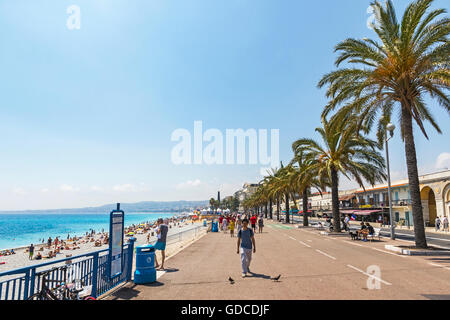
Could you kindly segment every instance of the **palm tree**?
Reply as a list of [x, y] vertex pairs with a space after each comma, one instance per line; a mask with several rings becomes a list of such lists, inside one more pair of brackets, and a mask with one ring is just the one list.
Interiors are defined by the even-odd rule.
[[276, 182], [277, 188], [281, 196], [284, 196], [285, 203], [286, 217], [285, 222], [290, 224], [290, 199], [292, 199], [294, 203], [293, 208], [296, 208], [295, 197], [295, 184], [294, 173], [295, 169], [290, 165], [285, 166], [281, 165], [283, 166], [278, 170], [278, 175], [276, 178]]
[[294, 156], [290, 163], [294, 169], [293, 176], [294, 184], [297, 189], [302, 196], [303, 222], [303, 226], [308, 226], [308, 195], [310, 192], [311, 186], [315, 188], [321, 193], [327, 188], [325, 187], [330, 185], [328, 181], [324, 181], [320, 182], [318, 178], [318, 174], [317, 170], [313, 170], [311, 167], [313, 163], [313, 159], [306, 159], [303, 151], [298, 150], [297, 146], [297, 142], [293, 142], [293, 148]]
[[353, 178], [362, 187], [364, 187], [364, 180], [373, 185], [378, 181], [382, 182], [386, 179], [384, 159], [376, 149], [377, 145], [376, 141], [369, 139], [358, 133], [358, 124], [357, 119], [353, 116], [349, 116], [344, 120], [337, 118], [333, 118], [328, 122], [324, 116], [322, 120], [323, 127], [315, 129], [320, 134], [323, 141], [323, 146], [319, 143], [311, 139], [300, 139], [293, 143], [293, 148], [298, 153], [303, 152], [306, 161], [310, 162], [309, 168], [312, 172], [316, 172], [318, 181], [320, 185], [325, 185], [327, 181], [331, 181], [333, 221], [334, 225], [333, 227], [336, 232], [340, 232], [340, 221], [339, 208], [338, 187], [339, 181], [338, 176], [339, 172], [348, 178]]
[[[271, 169], [268, 173], [270, 174], [266, 177], [268, 188], [268, 192], [270, 199], [275, 199], [277, 206], [277, 221], [281, 220], [280, 219], [279, 217], [280, 211], [280, 199], [281, 191], [279, 187], [279, 181], [278, 177], [279, 177], [281, 173], [279, 169], [277, 168], [273, 168], [275, 169]], [[272, 201], [270, 200], [270, 207], [272, 207]], [[271, 214], [270, 218], [272, 219], [272, 212], [271, 210]]]
[[214, 198], [210, 198], [209, 202], [210, 206], [210, 207], [213, 211], [214, 213], [214, 209], [216, 204], [216, 200]]
[[340, 53], [335, 63], [338, 68], [343, 61], [349, 65], [325, 75], [319, 83], [319, 88], [328, 85], [327, 96], [333, 100], [324, 110], [324, 115], [338, 107], [341, 114], [352, 112], [360, 115], [360, 123], [366, 125], [369, 130], [378, 117], [378, 137], [380, 145], [385, 135], [384, 127], [394, 111], [400, 115], [399, 119], [402, 139], [404, 143], [410, 191], [411, 195], [416, 247], [427, 248], [426, 242], [417, 166], [417, 161], [413, 130], [413, 122], [418, 126], [427, 139], [429, 139], [423, 124], [428, 121], [440, 134], [440, 129], [424, 101], [426, 95], [436, 100], [444, 109], [450, 112], [450, 101], [446, 91], [450, 86], [450, 45], [449, 41], [450, 21], [449, 17], [440, 17], [447, 11], [443, 9], [428, 10], [434, 0], [416, 0], [407, 7], [399, 24], [392, 1], [388, 0], [385, 6], [376, 1], [371, 4], [375, 11], [376, 24], [374, 30], [381, 42], [365, 38], [361, 40], [347, 39], [337, 45], [334, 50]]

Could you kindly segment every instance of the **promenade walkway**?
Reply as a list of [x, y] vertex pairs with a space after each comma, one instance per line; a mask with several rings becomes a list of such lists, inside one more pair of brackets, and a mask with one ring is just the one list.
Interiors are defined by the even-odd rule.
[[[180, 300], [201, 299], [228, 299], [249, 300], [272, 299], [340, 299], [344, 300], [369, 299], [450, 299], [450, 257], [428, 257], [400, 256], [384, 250], [384, 245], [393, 242], [385, 238], [380, 241], [368, 242], [352, 241], [346, 236], [325, 236], [310, 228], [297, 228], [266, 220], [266, 226], [263, 234], [256, 234], [257, 249], [250, 269], [254, 274], [246, 278], [241, 278], [240, 258], [236, 251], [236, 239], [222, 233], [209, 233], [167, 261], [168, 271], [160, 275], [156, 283], [145, 285], [128, 284], [108, 297], [106, 299], [175, 299]], [[368, 282], [375, 283], [367, 274], [369, 265], [381, 270], [376, 276], [381, 289], [368, 289]], [[269, 278], [281, 274], [280, 281], [276, 282]], [[228, 280], [230, 276], [236, 281], [231, 285]]]

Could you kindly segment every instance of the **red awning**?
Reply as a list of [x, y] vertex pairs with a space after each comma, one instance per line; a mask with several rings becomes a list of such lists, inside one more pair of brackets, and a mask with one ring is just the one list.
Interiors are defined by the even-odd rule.
[[382, 212], [382, 210], [362, 210], [358, 211], [355, 211], [354, 214], [357, 215], [362, 215], [366, 216], [371, 214], [374, 213]]
[[340, 210], [341, 213], [348, 214], [352, 214], [358, 211], [359, 210]]

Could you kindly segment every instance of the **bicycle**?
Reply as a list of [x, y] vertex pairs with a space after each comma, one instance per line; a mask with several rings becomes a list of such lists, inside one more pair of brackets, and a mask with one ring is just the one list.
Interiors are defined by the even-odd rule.
[[49, 270], [37, 273], [36, 276], [42, 278], [42, 282], [41, 289], [40, 291], [30, 296], [27, 300], [60, 300], [55, 293], [55, 292], [60, 286], [57, 287], [52, 289], [49, 288], [48, 283], [59, 283], [60, 285], [64, 283], [64, 280], [48, 280], [47, 277], [50, 272], [60, 269], [56, 267]]
[[[79, 295], [87, 288], [83, 288], [83, 283], [80, 279], [81, 288], [77, 288], [75, 279], [71, 283], [67, 283], [67, 270], [68, 266], [64, 266], [59, 268], [57, 267], [35, 274], [39, 277], [42, 277], [42, 286], [40, 291], [31, 296], [26, 300], [97, 300], [93, 297], [89, 295], [85, 296]], [[56, 270], [63, 270], [63, 280], [48, 280], [47, 277], [49, 273]], [[50, 283], [60, 283], [57, 287], [50, 289], [47, 284]]]

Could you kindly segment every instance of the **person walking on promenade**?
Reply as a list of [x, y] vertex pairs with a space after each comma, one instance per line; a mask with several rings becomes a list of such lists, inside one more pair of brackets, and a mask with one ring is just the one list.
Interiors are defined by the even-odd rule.
[[263, 231], [264, 224], [263, 220], [263, 216], [261, 214], [258, 220], [258, 223], [259, 233], [262, 233]]
[[227, 233], [228, 227], [227, 220], [224, 218], [222, 221], [222, 231], [225, 233]]
[[236, 221], [236, 225], [237, 233], [242, 229], [242, 219], [241, 221], [240, 216]]
[[233, 218], [230, 221], [229, 228], [231, 237], [235, 237], [234, 236], [235, 222]]
[[350, 229], [349, 222], [350, 220], [348, 215], [346, 215], [344, 219], [344, 224], [346, 228], [346, 231], [349, 231]]
[[446, 215], [445, 217], [444, 215], [443, 220], [443, 231], [448, 232], [449, 230], [449, 221]]
[[253, 230], [248, 228], [249, 221], [245, 218], [242, 222], [242, 229], [238, 233], [237, 238], [238, 236], [237, 247], [237, 252], [241, 257], [242, 273], [242, 277], [246, 277], [248, 272], [251, 273], [250, 269], [249, 269], [252, 257], [252, 252], [256, 254], [256, 245]]
[[222, 215], [220, 215], [219, 218], [219, 229], [222, 229], [222, 223], [224, 219]]
[[154, 246], [155, 250], [161, 250], [162, 262], [160, 267], [159, 265], [156, 254], [155, 255], [155, 268], [159, 269], [160, 270], [164, 270], [166, 242], [168, 230], [169, 229], [167, 225], [163, 223], [163, 219], [159, 218], [157, 222], [158, 226], [156, 230], [157, 236], [157, 241]]
[[29, 248], [29, 259], [31, 260], [33, 259], [34, 251], [34, 247], [32, 243]]
[[441, 222], [439, 218], [440, 217], [436, 217], [435, 222], [435, 227], [436, 231], [439, 231], [440, 229], [440, 222]]
[[253, 214], [250, 219], [250, 222], [252, 226], [253, 231], [256, 232], [256, 225], [257, 219], [256, 214]]

